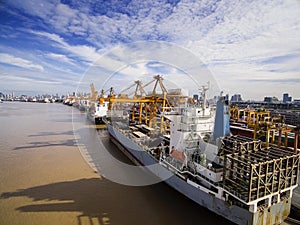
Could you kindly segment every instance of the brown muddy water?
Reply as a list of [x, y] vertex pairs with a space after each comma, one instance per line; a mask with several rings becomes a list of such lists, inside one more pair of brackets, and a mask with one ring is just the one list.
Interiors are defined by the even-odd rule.
[[[65, 225], [162, 225], [233, 224], [223, 218], [198, 205], [177, 192], [164, 183], [160, 183], [144, 186], [133, 186], [120, 184], [112, 181], [94, 171], [102, 166], [97, 163], [97, 159], [87, 156], [84, 152], [80, 152], [72, 129], [93, 128], [86, 119], [86, 115], [71, 107], [58, 103], [53, 104], [10, 102], [0, 103], [0, 225], [52, 225], [56, 224]], [[129, 163], [126, 157], [120, 153], [105, 135], [105, 131], [96, 131], [102, 139], [104, 144], [118, 160]], [[121, 177], [130, 179], [132, 175], [123, 172]], [[93, 136], [80, 138], [93, 142]], [[93, 151], [103, 151], [99, 148]], [[112, 170], [118, 170], [111, 166]]]

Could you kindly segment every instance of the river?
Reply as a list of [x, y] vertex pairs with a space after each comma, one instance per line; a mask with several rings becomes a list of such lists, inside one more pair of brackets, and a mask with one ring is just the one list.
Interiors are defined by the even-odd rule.
[[[106, 170], [97, 158], [104, 156], [100, 153], [109, 151], [117, 160], [130, 165], [130, 161], [108, 140], [106, 131], [95, 129], [86, 118], [86, 115], [71, 107], [58, 103], [51, 104], [14, 102], [5, 102], [0, 104], [0, 190], [1, 194], [0, 205], [0, 224], [30, 224], [45, 225], [49, 224], [100, 225], [161, 225], [232, 224], [232, 223], [202, 207], [177, 192], [162, 182], [144, 186], [137, 185], [133, 186], [111, 181], [110, 174], [98, 174]], [[110, 168], [115, 174], [120, 172], [122, 179], [127, 180], [136, 179], [140, 172], [129, 173], [111, 164]], [[103, 145], [98, 145], [100, 139]]]

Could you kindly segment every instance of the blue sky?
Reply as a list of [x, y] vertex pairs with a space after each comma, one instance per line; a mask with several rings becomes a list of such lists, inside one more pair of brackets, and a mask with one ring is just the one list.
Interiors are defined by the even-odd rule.
[[[282, 99], [282, 94], [287, 92], [295, 98], [300, 99], [300, 0], [202, 0], [150, 1], [134, 0], [119, 1], [75, 0], [11, 0], [2, 0], [0, 6], [0, 91], [35, 91], [39, 93], [59, 93], [63, 94], [76, 90], [78, 84], [96, 62], [119, 46], [141, 41], [156, 41], [175, 45], [194, 54], [210, 72], [221, 90], [230, 94], [240, 93], [246, 99], [255, 99], [262, 100], [264, 96], [276, 96]], [[181, 68], [174, 68], [155, 66], [157, 62], [154, 57], [152, 62], [142, 62], [126, 67], [120, 74], [132, 75], [132, 80], [136, 79], [136, 73], [151, 76], [151, 73], [160, 72], [174, 82], [179, 79]], [[100, 88], [101, 84], [95, 82], [95, 88]]]

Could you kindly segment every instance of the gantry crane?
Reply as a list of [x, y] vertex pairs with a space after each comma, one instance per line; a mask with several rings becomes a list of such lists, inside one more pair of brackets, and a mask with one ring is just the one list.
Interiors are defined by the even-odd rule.
[[[163, 81], [163, 77], [159, 75], [155, 75], [153, 80], [149, 82], [145, 85], [142, 85], [142, 82], [138, 80], [128, 87], [122, 90], [119, 95], [115, 95], [113, 87], [110, 89], [110, 93], [108, 97], [104, 97], [104, 92], [102, 91], [99, 101], [102, 102], [106, 101], [110, 103], [109, 104], [108, 111], [118, 110], [121, 106], [121, 104], [131, 104], [130, 116], [130, 120], [140, 124], [144, 123], [145, 124], [152, 128], [157, 126], [158, 122], [160, 125], [160, 131], [167, 130], [164, 119], [163, 113], [167, 110], [173, 107], [169, 100], [175, 97], [181, 98], [181, 95], [168, 95], [168, 92], [162, 81]], [[144, 88], [148, 86], [154, 82], [154, 86], [152, 90], [148, 95]], [[126, 90], [127, 91], [135, 87], [134, 92], [130, 94], [126, 94]], [[158, 116], [160, 117], [160, 121], [156, 121]], [[160, 87], [161, 91], [158, 91], [158, 87]], [[133, 97], [129, 97], [132, 95], [133, 93]]]
[[252, 138], [256, 140], [261, 139], [265, 139], [265, 146], [268, 147], [270, 146], [270, 142], [275, 145], [275, 136], [278, 135], [277, 146], [280, 147], [282, 146], [282, 136], [284, 133], [284, 145], [287, 149], [288, 145], [288, 133], [294, 133], [294, 151], [297, 152], [299, 133], [299, 128], [289, 125], [285, 124], [283, 116], [270, 116], [270, 111], [265, 109], [261, 109], [257, 110], [248, 108], [246, 109], [240, 109], [235, 106], [230, 108], [231, 119], [237, 122], [246, 124], [249, 130], [253, 130], [253, 134]]

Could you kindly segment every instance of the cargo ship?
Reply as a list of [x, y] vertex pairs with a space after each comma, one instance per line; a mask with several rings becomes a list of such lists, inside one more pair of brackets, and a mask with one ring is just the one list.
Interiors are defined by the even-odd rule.
[[[287, 218], [290, 212], [293, 192], [297, 186], [300, 156], [299, 151], [291, 151], [273, 146], [264, 147], [261, 141], [236, 135], [230, 135], [228, 103], [225, 97], [221, 96], [215, 106], [207, 104], [206, 92], [209, 88], [203, 87], [199, 101], [192, 101], [179, 94], [170, 94], [161, 83], [162, 76], [155, 76], [156, 82], [155, 87], [160, 84], [163, 92], [157, 93], [154, 89], [151, 94], [143, 97], [130, 99], [122, 99], [112, 95], [105, 99], [109, 104], [107, 114], [104, 118], [111, 139], [122, 152], [138, 165], [145, 166], [155, 175], [182, 194], [204, 207], [234, 223], [244, 225], [261, 225], [280, 224]], [[120, 106], [125, 103], [124, 108]]]
[[96, 102], [91, 102], [90, 105], [87, 110], [87, 116], [91, 121], [97, 125], [104, 125], [103, 118], [106, 114], [108, 107], [108, 102], [99, 103], [95, 101]]

